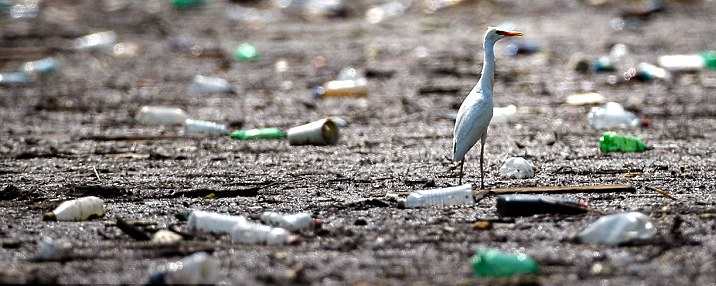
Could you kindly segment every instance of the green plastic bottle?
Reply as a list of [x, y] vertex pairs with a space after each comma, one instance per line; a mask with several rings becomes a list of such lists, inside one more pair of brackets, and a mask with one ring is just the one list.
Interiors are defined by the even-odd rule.
[[698, 54], [703, 58], [704, 63], [704, 67], [708, 69], [716, 69], [716, 51], [705, 51], [707, 52], [702, 52]]
[[244, 61], [257, 60], [260, 56], [258, 50], [253, 46], [247, 43], [243, 43], [236, 49], [234, 55], [236, 60]]
[[285, 138], [286, 134], [278, 128], [272, 127], [267, 128], [262, 128], [242, 130], [236, 130], [229, 134], [230, 138], [242, 140], [264, 139], [277, 138]]
[[532, 258], [524, 254], [514, 254], [501, 252], [494, 249], [488, 249], [479, 250], [472, 258], [472, 264], [475, 276], [480, 277], [503, 277], [520, 275], [525, 274], [537, 274], [539, 271], [538, 263]]
[[622, 135], [612, 131], [608, 131], [603, 134], [600, 140], [600, 145], [601, 151], [605, 153], [612, 152], [641, 152], [649, 149], [643, 141], [637, 137]]
[[181, 10], [198, 8], [202, 7], [206, 5], [206, 0], [170, 0], [170, 4], [177, 9]]

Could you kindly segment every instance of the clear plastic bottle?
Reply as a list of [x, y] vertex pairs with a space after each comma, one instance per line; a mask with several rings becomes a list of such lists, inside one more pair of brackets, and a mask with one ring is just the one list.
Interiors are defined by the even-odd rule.
[[142, 124], [157, 125], [180, 125], [185, 123], [189, 116], [184, 110], [175, 107], [159, 106], [141, 106], [135, 114], [135, 120]]
[[245, 222], [235, 224], [231, 232], [232, 242], [236, 243], [255, 244], [278, 245], [288, 244], [287, 243], [292, 235], [287, 229], [257, 223], [249, 221], [243, 221]]
[[205, 76], [201, 75], [196, 75], [193, 80], [189, 87], [189, 92], [195, 94], [227, 93], [234, 93], [233, 89], [227, 80], [221, 78]]
[[513, 179], [521, 179], [530, 178], [534, 177], [534, 171], [530, 162], [521, 157], [511, 157], [506, 160], [504, 164], [500, 167], [499, 172], [502, 178]]
[[20, 70], [30, 77], [37, 77], [49, 75], [53, 73], [57, 70], [57, 63], [55, 59], [51, 57], [35, 61], [31, 61], [24, 64]]
[[404, 201], [405, 207], [409, 208], [413, 208], [433, 206], [469, 205], [474, 205], [474, 200], [472, 184], [465, 184], [459, 186], [428, 190], [424, 190], [412, 192]]
[[212, 285], [218, 282], [221, 277], [220, 261], [215, 257], [205, 252], [197, 252], [183, 258], [179, 261], [170, 263], [164, 266], [163, 269], [150, 276], [147, 285], [174, 285], [178, 284], [199, 285]]
[[260, 220], [264, 223], [276, 227], [284, 228], [290, 231], [312, 230], [316, 228], [320, 224], [312, 218], [311, 214], [307, 213], [300, 213], [287, 215], [276, 212], [270, 211], [266, 211], [260, 216]]
[[117, 34], [113, 31], [105, 31], [87, 35], [82, 37], [77, 38], [72, 41], [72, 45], [74, 49], [79, 50], [83, 50], [92, 49], [109, 45], [114, 44], [117, 40]]
[[234, 226], [240, 224], [247, 222], [246, 217], [231, 215], [195, 210], [197, 211], [192, 211], [187, 220], [187, 229], [190, 231], [198, 231], [218, 233], [231, 233]]
[[644, 126], [645, 121], [639, 118], [633, 113], [626, 110], [624, 108], [621, 104], [614, 102], [607, 102], [602, 106], [592, 107], [587, 116], [588, 123], [592, 128], [597, 129], [626, 128], [631, 128]]
[[589, 243], [613, 245], [617, 245], [621, 243], [637, 240], [647, 240], [654, 236], [657, 232], [656, 228], [649, 220], [645, 214], [638, 212], [629, 212], [605, 216], [600, 218], [578, 234], [579, 240], [584, 243]]
[[223, 136], [228, 135], [229, 131], [226, 125], [221, 124], [209, 121], [201, 120], [190, 119], [186, 119], [185, 124], [185, 135], [204, 134], [211, 136]]
[[4, 73], [0, 73], [0, 86], [8, 86], [23, 85], [31, 82], [27, 75], [23, 72], [8, 72]]
[[73, 221], [82, 221], [97, 217], [101, 217], [105, 215], [104, 203], [100, 198], [93, 196], [89, 196], [66, 201], [63, 202], [51, 212], [45, 213], [42, 220]]

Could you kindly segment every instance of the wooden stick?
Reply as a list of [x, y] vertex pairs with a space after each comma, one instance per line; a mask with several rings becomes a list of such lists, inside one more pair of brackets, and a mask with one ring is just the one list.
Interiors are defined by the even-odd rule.
[[585, 186], [553, 186], [531, 187], [504, 188], [500, 189], [493, 189], [489, 191], [492, 193], [500, 194], [511, 193], [586, 193], [626, 192], [636, 192], [635, 188], [629, 185], [623, 185], [618, 184], [614, 185], [607, 185]]

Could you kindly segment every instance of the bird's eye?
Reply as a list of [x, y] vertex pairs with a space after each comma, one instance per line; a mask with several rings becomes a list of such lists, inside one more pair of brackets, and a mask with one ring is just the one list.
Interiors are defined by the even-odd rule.
[[496, 34], [501, 35], [505, 35], [506, 34], [505, 31], [497, 30], [496, 29]]

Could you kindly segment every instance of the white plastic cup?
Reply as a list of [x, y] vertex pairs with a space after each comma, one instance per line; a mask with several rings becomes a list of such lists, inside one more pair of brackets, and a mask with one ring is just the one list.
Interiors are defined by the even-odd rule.
[[328, 118], [323, 119], [292, 128], [287, 131], [287, 135], [290, 145], [333, 145], [338, 141], [339, 135], [339, 129], [336, 123], [332, 120]]

